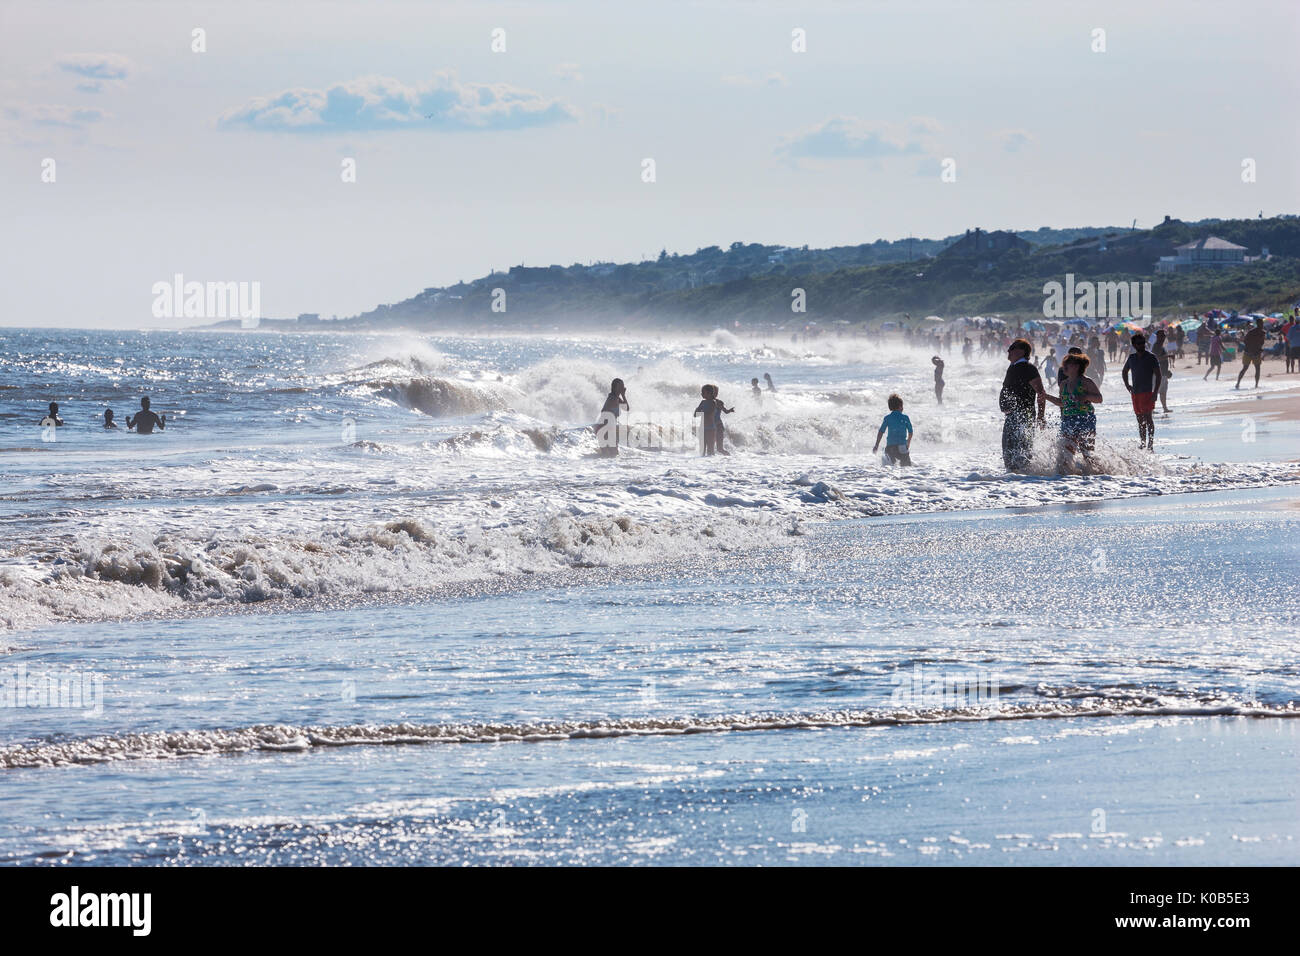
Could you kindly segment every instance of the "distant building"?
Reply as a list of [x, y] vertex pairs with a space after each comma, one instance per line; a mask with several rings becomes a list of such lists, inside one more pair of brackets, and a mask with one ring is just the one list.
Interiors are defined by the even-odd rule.
[[1215, 236], [1208, 236], [1176, 247], [1174, 256], [1161, 256], [1156, 264], [1157, 272], [1174, 272], [1197, 268], [1223, 268], [1243, 265], [1246, 261], [1246, 248]]
[[1031, 248], [1031, 244], [1010, 231], [998, 231], [988, 232], [976, 228], [944, 249], [941, 254], [965, 257], [996, 255], [1016, 249], [1028, 252]]

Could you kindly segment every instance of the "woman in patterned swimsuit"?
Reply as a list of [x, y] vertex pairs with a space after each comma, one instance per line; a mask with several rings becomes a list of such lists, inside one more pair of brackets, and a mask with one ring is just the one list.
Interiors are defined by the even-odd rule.
[[1102, 396], [1096, 383], [1084, 375], [1090, 363], [1087, 355], [1069, 354], [1062, 365], [1063, 378], [1060, 387], [1060, 398], [1047, 394], [1046, 399], [1061, 408], [1061, 451], [1058, 461], [1058, 471], [1065, 473], [1075, 455], [1081, 451], [1087, 464], [1095, 445], [1096, 419], [1093, 406], [1102, 402]]

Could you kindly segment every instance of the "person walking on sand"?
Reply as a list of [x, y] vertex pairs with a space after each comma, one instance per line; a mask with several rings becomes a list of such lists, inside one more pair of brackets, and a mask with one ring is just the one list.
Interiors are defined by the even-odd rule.
[[1154, 451], [1154, 427], [1153, 414], [1161, 376], [1160, 363], [1146, 348], [1146, 338], [1142, 333], [1135, 333], [1131, 339], [1133, 352], [1126, 361], [1122, 371], [1122, 378], [1126, 388], [1130, 392], [1132, 406], [1137, 419], [1139, 434], [1139, 447]]
[[1286, 372], [1300, 371], [1300, 318], [1293, 317], [1290, 327], [1286, 334], [1286, 340], [1285, 344], [1287, 361]]
[[1198, 366], [1204, 363], [1208, 362], [1208, 355], [1210, 343], [1214, 334], [1210, 329], [1206, 320], [1202, 318], [1200, 324], [1195, 330], [1195, 341], [1197, 348], [1197, 362]]
[[895, 393], [890, 395], [887, 400], [887, 405], [890, 410], [889, 414], [883, 419], [873, 449], [873, 453], [878, 452], [882, 436], [886, 438], [886, 454], [892, 463], [903, 466], [911, 466], [910, 453], [910, 445], [913, 435], [913, 428], [909, 417], [903, 413], [903, 399]]
[[1203, 380], [1207, 380], [1211, 371], [1215, 372], [1216, 382], [1219, 378], [1222, 367], [1223, 343], [1221, 332], [1217, 329], [1207, 335], [1209, 335], [1207, 348], [1208, 364]]
[[945, 363], [940, 356], [936, 355], [932, 357], [932, 363], [934, 367], [934, 388], [938, 405], [943, 405], [943, 393], [945, 382], [943, 375]]
[[999, 406], [1004, 416], [1002, 447], [1004, 463], [1008, 471], [1020, 471], [1028, 466], [1033, 451], [1035, 418], [1034, 410], [1037, 405], [1037, 425], [1045, 426], [1046, 393], [1038, 369], [1030, 362], [1031, 346], [1024, 339], [1016, 339], [1009, 344], [1007, 351], [1009, 365], [999, 395]]
[[620, 409], [631, 411], [626, 396], [626, 386], [622, 379], [617, 378], [611, 381], [610, 390], [601, 409], [601, 420], [594, 426], [600, 443], [599, 452], [600, 457], [617, 457], [619, 441], [619, 425]]
[[1254, 385], [1258, 389], [1260, 377], [1262, 356], [1266, 338], [1262, 318], [1256, 318], [1254, 327], [1245, 334], [1243, 345], [1243, 363], [1235, 387], [1239, 390], [1241, 381], [1252, 363], [1254, 367]]
[[694, 412], [694, 417], [700, 417], [701, 456], [713, 456], [716, 452], [716, 428], [717, 416], [715, 410], [716, 401], [713, 395], [713, 386], [705, 384], [700, 390], [701, 400]]
[[1090, 363], [1087, 354], [1069, 354], [1062, 364], [1063, 377], [1060, 384], [1060, 397], [1046, 396], [1047, 401], [1061, 407], [1060, 444], [1057, 471], [1062, 474], [1069, 473], [1074, 456], [1081, 452], [1086, 466], [1090, 465], [1091, 454], [1095, 447], [1096, 419], [1093, 406], [1103, 401], [1097, 382], [1085, 375]]

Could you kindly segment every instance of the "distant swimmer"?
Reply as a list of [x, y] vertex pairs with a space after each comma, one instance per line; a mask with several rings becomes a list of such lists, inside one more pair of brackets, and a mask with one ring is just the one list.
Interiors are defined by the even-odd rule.
[[626, 386], [622, 379], [617, 378], [612, 381], [609, 392], [601, 410], [601, 420], [595, 426], [600, 442], [599, 453], [601, 457], [617, 457], [619, 440], [618, 433], [618, 419], [620, 415], [620, 409], [630, 410], [626, 396]]
[[104, 422], [103, 427], [106, 429], [117, 429], [118, 427], [114, 419], [114, 413], [112, 409], [106, 409], [104, 413]]
[[50, 402], [48, 408], [48, 415], [41, 420], [39, 424], [43, 427], [62, 426], [66, 423], [59, 417], [59, 406], [57, 402]]
[[932, 357], [932, 363], [934, 366], [934, 388], [938, 404], [944, 403], [942, 398], [945, 382], [943, 375], [945, 364], [940, 356], [936, 355]]
[[753, 397], [761, 404], [763, 395], [758, 378], [752, 378], [751, 383]]
[[768, 392], [775, 392], [776, 390], [770, 373], [764, 373], [764, 377], [766, 384]]
[[913, 428], [909, 417], [903, 413], [904, 402], [898, 394], [891, 394], [886, 401], [890, 412], [883, 420], [877, 435], [873, 453], [878, 452], [882, 437], [886, 437], [886, 454], [893, 463], [911, 467], [910, 445], [913, 435]]
[[1139, 433], [1139, 447], [1154, 450], [1154, 426], [1153, 415], [1162, 376], [1159, 360], [1146, 349], [1146, 337], [1139, 332], [1132, 336], [1131, 341], [1134, 351], [1127, 359], [1122, 370], [1122, 379], [1131, 396], [1132, 406], [1137, 420]]
[[141, 410], [134, 416], [127, 415], [127, 430], [134, 430], [139, 434], [151, 434], [155, 427], [161, 430], [165, 430], [165, 416], [159, 416], [150, 410], [150, 399], [146, 397], [141, 397]]

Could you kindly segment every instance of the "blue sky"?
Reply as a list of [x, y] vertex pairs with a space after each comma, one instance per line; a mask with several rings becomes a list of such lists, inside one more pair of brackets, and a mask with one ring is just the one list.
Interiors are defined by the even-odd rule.
[[[190, 281], [259, 281], [264, 315], [344, 315], [513, 264], [633, 259], [738, 240], [820, 246], [993, 228], [1092, 225], [1300, 211], [1298, 21], [1292, 2], [1066, 3], [526, 3], [39, 3], [16, 0], [0, 6], [0, 196], [6, 213], [0, 248], [8, 272], [2, 325], [153, 326], [151, 285], [181, 272]], [[957, 182], [940, 181], [943, 158], [956, 160]], [[1256, 160], [1257, 182], [1240, 181], [1244, 158]], [[356, 159], [357, 182], [341, 181], [343, 159]], [[657, 182], [641, 182], [644, 158], [655, 159]], [[206, 30], [206, 53], [190, 49], [195, 27]], [[806, 30], [807, 52], [791, 50], [793, 29]], [[40, 181], [46, 158], [56, 160], [56, 182]], [[1105, 30], [1106, 52], [1092, 52], [1096, 28]], [[505, 30], [505, 53], [490, 49], [497, 28]]]

